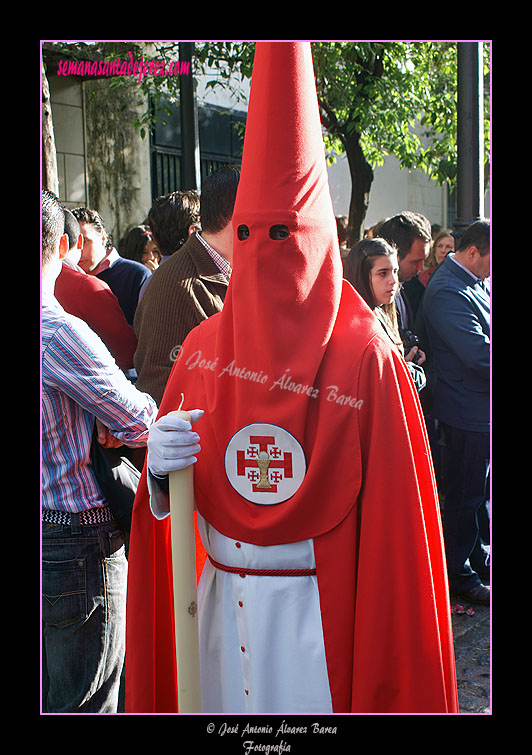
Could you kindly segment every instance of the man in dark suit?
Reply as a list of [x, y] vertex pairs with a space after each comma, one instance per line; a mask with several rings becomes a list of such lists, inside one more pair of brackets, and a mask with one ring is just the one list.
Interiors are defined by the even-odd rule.
[[458, 596], [475, 603], [490, 604], [490, 591], [470, 565], [470, 558], [479, 538], [478, 517], [482, 507], [487, 508], [490, 453], [490, 221], [476, 221], [464, 232], [456, 252], [448, 255], [429, 281], [423, 303], [423, 314], [434, 362], [435, 380], [433, 387], [434, 413], [444, 431], [447, 450], [447, 488], [443, 516], [443, 522], [450, 586]]

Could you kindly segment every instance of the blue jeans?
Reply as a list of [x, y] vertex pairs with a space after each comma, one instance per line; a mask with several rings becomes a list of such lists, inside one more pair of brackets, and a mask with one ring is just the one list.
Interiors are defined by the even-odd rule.
[[481, 584], [480, 578], [471, 566], [470, 559], [479, 541], [479, 515], [481, 507], [485, 507], [489, 497], [488, 485], [490, 462], [489, 433], [466, 431], [441, 423], [445, 434], [447, 470], [447, 486], [442, 520], [450, 588], [456, 592], [466, 592]]
[[58, 713], [112, 713], [117, 711], [120, 677], [124, 661], [127, 569], [123, 535], [116, 522], [80, 526], [78, 516], [74, 514], [71, 524], [66, 526], [42, 522], [42, 526], [43, 712]]

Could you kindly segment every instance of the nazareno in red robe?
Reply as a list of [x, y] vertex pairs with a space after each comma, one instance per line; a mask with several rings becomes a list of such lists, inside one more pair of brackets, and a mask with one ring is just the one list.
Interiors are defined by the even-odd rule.
[[[179, 407], [183, 393], [186, 407], [206, 410], [196, 425], [203, 446], [194, 469], [196, 508], [208, 522], [227, 537], [265, 546], [313, 538], [326, 658], [334, 713], [452, 713], [458, 711], [451, 619], [437, 493], [426, 432], [417, 394], [403, 361], [360, 296], [343, 278], [327, 175], [309, 43], [257, 43], [239, 188], [234, 213], [234, 266], [223, 310], [190, 332], [174, 366], [160, 408], [160, 416]], [[155, 520], [150, 511], [144, 470], [134, 507], [129, 560], [126, 668], [126, 712], [178, 712], [174, 643], [170, 522]], [[232, 439], [259, 422], [290, 434], [304, 454], [304, 468], [289, 496], [273, 504], [265, 499], [275, 489], [247, 494], [245, 448], [234, 451]], [[297, 476], [292, 468], [276, 466], [276, 479]], [[197, 540], [198, 561], [205, 557]], [[269, 445], [272, 468], [278, 464]]]

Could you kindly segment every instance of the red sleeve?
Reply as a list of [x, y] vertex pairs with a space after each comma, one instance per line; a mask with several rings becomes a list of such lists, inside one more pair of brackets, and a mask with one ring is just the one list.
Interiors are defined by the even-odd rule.
[[357, 572], [354, 659], [353, 710], [365, 708], [375, 712], [457, 712], [457, 702], [452, 629], [438, 496], [425, 426], [417, 393], [402, 358], [392, 349], [390, 354], [374, 345], [368, 349], [361, 368], [359, 394], [365, 400], [360, 415], [360, 439], [364, 475], [359, 501], [359, 542]]
[[314, 540], [323, 629], [331, 695], [334, 713], [446, 713], [458, 711], [452, 630], [438, 501], [428, 443], [416, 390], [401, 358], [381, 336], [372, 339], [362, 358], [356, 395], [364, 401], [357, 414], [362, 468], [361, 487], [352, 512], [335, 528]]
[[[135, 500], [129, 549], [127, 614], [126, 623], [126, 686], [125, 699], [126, 713], [178, 713], [177, 678], [175, 650], [171, 540], [171, 526], [170, 517], [157, 521], [151, 513], [144, 469]], [[197, 576], [198, 582], [206, 556], [196, 527], [195, 531]]]
[[[162, 520], [156, 520], [150, 509], [145, 464], [135, 499], [132, 518], [128, 563], [128, 588], [126, 630], [126, 688], [125, 699], [126, 713], [178, 713], [177, 678], [175, 652], [172, 562], [171, 547], [171, 522], [169, 516]], [[158, 416], [163, 416], [180, 405], [179, 387], [169, 381]], [[196, 525], [195, 532], [197, 580], [199, 580], [206, 556]]]

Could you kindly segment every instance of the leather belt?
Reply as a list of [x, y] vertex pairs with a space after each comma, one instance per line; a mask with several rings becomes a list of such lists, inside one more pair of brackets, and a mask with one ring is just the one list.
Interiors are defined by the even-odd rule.
[[208, 555], [209, 560], [216, 568], [226, 572], [238, 574], [242, 577], [250, 575], [253, 576], [309, 576], [316, 575], [316, 568], [306, 569], [258, 569], [239, 567], [231, 567], [217, 562]]

